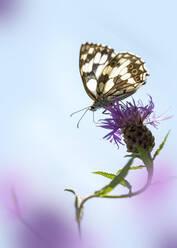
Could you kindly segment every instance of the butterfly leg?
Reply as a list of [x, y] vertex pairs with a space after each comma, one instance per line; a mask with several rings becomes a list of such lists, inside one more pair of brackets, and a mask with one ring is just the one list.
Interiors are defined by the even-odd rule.
[[93, 122], [95, 125], [99, 123], [95, 121], [95, 114], [93, 110], [92, 114], [93, 112], [92, 118]]

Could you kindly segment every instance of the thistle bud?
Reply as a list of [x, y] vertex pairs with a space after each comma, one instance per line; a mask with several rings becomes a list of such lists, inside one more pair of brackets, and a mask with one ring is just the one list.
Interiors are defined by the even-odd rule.
[[155, 140], [154, 137], [151, 132], [143, 123], [138, 123], [140, 124], [135, 125], [137, 124], [126, 125], [128, 126], [122, 129], [124, 141], [127, 147], [127, 151], [133, 153], [137, 153], [137, 146], [139, 146], [143, 148], [145, 150], [151, 152], [155, 144]]

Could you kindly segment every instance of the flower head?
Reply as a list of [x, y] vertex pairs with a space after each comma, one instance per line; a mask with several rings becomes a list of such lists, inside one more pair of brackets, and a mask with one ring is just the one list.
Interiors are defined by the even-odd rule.
[[[111, 130], [104, 138], [110, 140], [110, 142], [114, 141], [118, 145], [119, 143], [122, 144], [122, 137], [124, 137], [124, 141], [127, 146], [127, 150], [130, 152], [135, 152], [137, 151], [135, 146], [140, 146], [145, 149], [152, 150], [154, 143], [154, 138], [149, 130], [146, 126], [147, 123], [155, 127], [157, 127], [159, 120], [163, 120], [164, 118], [156, 117], [154, 113], [154, 104], [150, 95], [149, 103], [144, 106], [141, 100], [136, 103], [134, 98], [132, 102], [121, 103], [120, 104], [116, 98], [114, 106], [108, 106], [104, 108], [109, 111], [111, 116], [108, 118], [101, 120], [101, 124], [100, 126], [106, 129]], [[153, 114], [153, 117], [150, 116]]]

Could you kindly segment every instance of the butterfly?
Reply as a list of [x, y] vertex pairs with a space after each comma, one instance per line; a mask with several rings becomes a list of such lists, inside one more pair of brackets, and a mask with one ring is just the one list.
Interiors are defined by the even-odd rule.
[[114, 104], [115, 98], [119, 100], [123, 100], [136, 92], [139, 87], [145, 84], [146, 80], [146, 76], [149, 75], [144, 65], [145, 63], [137, 56], [128, 52], [120, 53], [116, 53], [113, 49], [103, 45], [91, 43], [88, 42], [81, 45], [79, 62], [80, 72], [83, 83], [85, 90], [89, 97], [93, 100], [93, 104], [89, 108], [89, 110], [94, 111], [102, 107]]

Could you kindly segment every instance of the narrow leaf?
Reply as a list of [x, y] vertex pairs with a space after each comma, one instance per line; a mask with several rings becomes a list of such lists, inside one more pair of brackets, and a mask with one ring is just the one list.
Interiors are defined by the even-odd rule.
[[97, 174], [105, 177], [111, 179], [112, 179], [117, 175], [110, 173], [99, 171], [95, 171], [97, 172], [92, 172], [93, 174]]
[[120, 184], [125, 187], [128, 188], [129, 192], [130, 193], [131, 193], [132, 187], [130, 183], [125, 179], [123, 179]]
[[74, 190], [70, 189], [64, 189], [64, 191], [70, 192], [74, 194], [76, 196], [77, 196], [76, 192]]
[[77, 222], [80, 222], [81, 218], [82, 220], [83, 213], [83, 209], [84, 208], [80, 209], [80, 204], [82, 200], [80, 196], [77, 194], [76, 193], [73, 189], [66, 189], [63, 191], [72, 192], [70, 193], [74, 194], [75, 198], [75, 202], [74, 206], [75, 204], [76, 214], [76, 218]]
[[125, 155], [124, 157], [133, 158], [139, 158], [139, 155], [137, 154], [127, 154], [129, 155]]
[[79, 207], [80, 199], [81, 199], [79, 195], [77, 195], [75, 191], [72, 189], [66, 189], [63, 191], [72, 192], [70, 193], [74, 194], [75, 198], [75, 207], [78, 208]]
[[170, 133], [170, 130], [169, 130], [165, 137], [163, 141], [160, 145], [159, 147], [154, 154], [153, 159], [154, 160], [155, 159], [157, 155], [159, 155], [160, 152], [163, 148]]
[[[139, 165], [141, 166], [134, 166], [130, 167], [129, 171], [130, 170], [135, 170], [145, 168], [145, 166], [143, 165]], [[121, 173], [119, 172], [123, 169], [119, 169], [116, 173], [116, 174]]]
[[[115, 174], [99, 171], [95, 171], [97, 172], [92, 172], [93, 174], [97, 174], [105, 177], [111, 179], [115, 178], [116, 176]], [[131, 186], [127, 180], [123, 179], [120, 183], [121, 185], [129, 189], [130, 191]], [[121, 171], [120, 169], [119, 173]]]
[[115, 176], [111, 182], [100, 190], [95, 192], [95, 194], [99, 196], [103, 196], [107, 194], [113, 190], [124, 178], [127, 174], [129, 170], [131, 165], [132, 165], [134, 158], [131, 158], [121, 171], [117, 176]]

